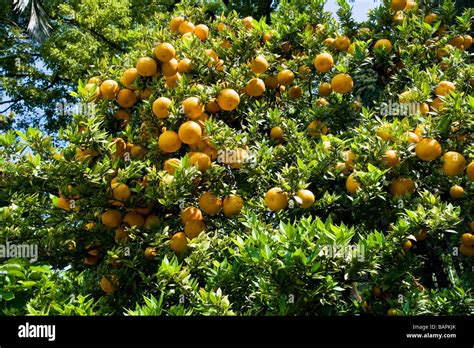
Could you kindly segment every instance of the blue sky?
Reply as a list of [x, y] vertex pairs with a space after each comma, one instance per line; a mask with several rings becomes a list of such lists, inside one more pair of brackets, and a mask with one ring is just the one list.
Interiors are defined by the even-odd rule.
[[[382, 1], [378, 0], [348, 0], [350, 6], [352, 7], [353, 17], [357, 22], [362, 22], [367, 18], [367, 14], [369, 10], [380, 5]], [[326, 10], [333, 13], [336, 17], [336, 11], [340, 8], [337, 4], [336, 0], [327, 0], [325, 7]]]

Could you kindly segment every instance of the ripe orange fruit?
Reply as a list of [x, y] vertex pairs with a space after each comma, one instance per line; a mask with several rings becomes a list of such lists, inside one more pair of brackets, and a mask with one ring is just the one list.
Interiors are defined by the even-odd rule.
[[391, 3], [391, 9], [395, 11], [403, 10], [406, 6], [407, 4], [407, 0], [392, 0]]
[[172, 76], [166, 76], [165, 79], [166, 84], [168, 88], [172, 88], [176, 87], [178, 83], [181, 79], [181, 75], [178, 73]]
[[279, 85], [287, 86], [291, 84], [293, 82], [294, 78], [294, 74], [291, 70], [287, 69], [283, 69], [285, 70], [280, 71], [277, 76], [277, 80]]
[[116, 200], [124, 201], [129, 199], [131, 195], [131, 192], [129, 188], [126, 184], [122, 184], [120, 183], [113, 187], [113, 195]]
[[223, 205], [223, 211], [225, 216], [228, 217], [232, 217], [240, 214], [241, 211], [244, 205], [244, 201], [242, 197], [239, 196], [234, 194], [230, 194], [230, 195], [224, 198]]
[[321, 83], [318, 90], [318, 94], [323, 97], [329, 96], [331, 94], [332, 90], [331, 84], [326, 82], [322, 82], [324, 83]]
[[404, 133], [403, 138], [404, 140], [409, 142], [412, 143], [417, 143], [421, 140], [419, 136], [415, 133], [409, 131]]
[[189, 121], [185, 122], [180, 126], [178, 131], [178, 135], [181, 141], [186, 144], [194, 144], [198, 143], [201, 139], [202, 135], [202, 131], [201, 128], [198, 123], [197, 123], [193, 121]]
[[468, 165], [466, 169], [466, 173], [470, 181], [474, 181], [474, 161], [471, 161]]
[[253, 28], [253, 18], [250, 16], [243, 18], [242, 21], [246, 29], [249, 30]]
[[403, 246], [404, 251], [405, 250], [408, 250], [412, 248], [412, 242], [410, 240], [406, 240]]
[[325, 123], [320, 120], [314, 120], [307, 126], [308, 134], [312, 137], [319, 137], [322, 135], [326, 135], [328, 131], [328, 129]]
[[458, 199], [463, 197], [464, 195], [464, 191], [463, 187], [462, 187], [458, 185], [453, 185], [450, 189], [450, 196], [454, 199]]
[[173, 131], [167, 130], [160, 135], [158, 140], [158, 144], [160, 148], [163, 152], [170, 153], [178, 151], [181, 147], [182, 143], [177, 133]]
[[387, 52], [391, 52], [392, 48], [392, 44], [390, 40], [386, 39], [378, 39], [374, 46], [374, 49], [380, 48], [384, 48]]
[[161, 71], [163, 75], [163, 76], [168, 77], [174, 76], [178, 71], [178, 61], [174, 58], [173, 58], [167, 62], [161, 64]]
[[454, 176], [459, 174], [464, 170], [466, 162], [464, 156], [461, 154], [457, 152], [453, 151], [449, 151], [444, 154], [442, 158], [443, 164], [442, 169], [445, 175], [450, 176]]
[[221, 109], [227, 111], [231, 111], [237, 108], [240, 102], [240, 98], [238, 93], [235, 90], [227, 88], [221, 91], [218, 96], [218, 103]]
[[283, 209], [287, 207], [288, 205], [288, 194], [278, 187], [275, 187], [271, 189], [266, 193], [264, 198], [265, 204], [268, 208], [274, 211], [278, 211]]
[[415, 189], [415, 185], [412, 179], [408, 178], [400, 177], [395, 179], [394, 179], [389, 186], [389, 190], [392, 195], [397, 197], [406, 195], [410, 195], [414, 193]]
[[100, 90], [100, 86], [93, 84], [92, 84], [89, 83], [84, 86], [84, 89], [89, 93], [91, 92], [93, 88], [95, 88], [93, 93], [95, 94], [91, 97], [91, 101], [96, 101], [100, 100], [101, 94]]
[[115, 99], [119, 91], [119, 86], [117, 82], [113, 80], [105, 80], [100, 86], [100, 93], [104, 98], [108, 100], [112, 100]]
[[331, 83], [331, 88], [336, 92], [343, 94], [347, 93], [351, 91], [352, 91], [353, 85], [353, 81], [350, 75], [343, 73], [339, 73], [332, 78]]
[[422, 228], [421, 230], [414, 234], [414, 235], [417, 241], [421, 241], [426, 239], [428, 234], [428, 232], [426, 228]]
[[146, 87], [144, 89], [137, 91], [137, 98], [141, 100], [148, 100], [151, 95], [152, 91], [150, 88]]
[[215, 215], [219, 212], [222, 207], [222, 199], [214, 195], [210, 192], [205, 192], [200, 196], [199, 201], [199, 205], [203, 212], [204, 211], [206, 214], [211, 215]]
[[470, 233], [464, 233], [461, 238], [461, 243], [464, 245], [469, 247], [473, 247], [474, 245], [474, 235], [473, 235]]
[[129, 89], [121, 89], [118, 93], [117, 98], [117, 102], [121, 107], [126, 108], [132, 107], [137, 101], [137, 99], [133, 91]]
[[187, 249], [187, 240], [186, 236], [184, 232], [176, 232], [171, 238], [170, 247], [174, 252], [178, 253], [182, 253], [186, 251]]
[[184, 225], [189, 221], [199, 220], [203, 220], [203, 218], [201, 210], [195, 207], [188, 207], [183, 210], [182, 210], [180, 215], [182, 224]]
[[398, 24], [396, 25], [401, 25], [403, 22], [405, 16], [402, 10], [400, 10], [396, 12], [396, 13], [392, 18], [393, 23]]
[[398, 313], [397, 309], [393, 308], [391, 308], [387, 310], [387, 314], [390, 316], [397, 316], [398, 314]]
[[328, 47], [334, 47], [335, 43], [335, 39], [333, 38], [326, 38], [323, 42], [324, 45]]
[[464, 45], [464, 50], [469, 50], [472, 45], [473, 39], [470, 35], [465, 35], [464, 38], [463, 47]]
[[103, 291], [108, 295], [109, 295], [115, 292], [116, 290], [116, 285], [118, 285], [118, 280], [116, 277], [112, 276], [108, 277], [110, 278], [110, 280], [106, 277], [105, 276], [101, 278], [100, 282], [100, 286]]
[[143, 227], [145, 222], [143, 217], [141, 214], [134, 212], [129, 212], [124, 216], [123, 221], [125, 223], [131, 227], [133, 227], [135, 226], [139, 228]]
[[130, 238], [129, 232], [120, 227], [119, 227], [115, 229], [115, 236], [114, 238], [116, 242], [127, 242]]
[[268, 69], [269, 65], [269, 64], [263, 55], [260, 55], [258, 56], [252, 60], [250, 66], [252, 71], [257, 74], [261, 74], [265, 72]]
[[318, 72], [324, 73], [332, 69], [334, 62], [332, 55], [328, 53], [321, 53], [314, 58], [313, 63], [314, 66]]
[[268, 76], [265, 80], [265, 86], [270, 89], [273, 89], [277, 88], [278, 84], [278, 81], [276, 77], [272, 76]]
[[400, 163], [400, 159], [396, 151], [392, 150], [387, 150], [384, 155], [383, 157], [383, 161], [384, 161], [387, 167], [393, 167], [399, 164]]
[[181, 160], [176, 158], [170, 158], [165, 161], [163, 166], [163, 170], [167, 171], [170, 175], [174, 175], [176, 168], [181, 166]]
[[418, 5], [417, 5], [416, 1], [411, 0], [407, 0], [407, 3], [404, 9], [408, 11], [411, 10], [416, 10]]
[[64, 197], [59, 197], [57, 201], [56, 207], [62, 209], [66, 211], [69, 211], [70, 209], [70, 200]]
[[435, 90], [435, 94], [438, 96], [445, 96], [449, 94], [451, 92], [455, 90], [455, 87], [453, 83], [449, 81], [441, 81], [438, 85]]
[[181, 35], [183, 35], [187, 33], [193, 33], [195, 29], [195, 27], [193, 23], [189, 21], [184, 21], [179, 25], [178, 30]]
[[342, 37], [337, 37], [334, 42], [334, 44], [339, 51], [346, 51], [349, 47], [351, 43], [351, 40], [346, 36], [340, 36]]
[[206, 171], [207, 170], [211, 167], [211, 161], [210, 157], [206, 154], [202, 152], [194, 152], [190, 154], [189, 158], [189, 162], [191, 166], [195, 166], [197, 165], [198, 170], [202, 172]]
[[430, 24], [430, 25], [436, 21], [438, 20], [438, 18], [437, 14], [433, 13], [428, 13], [424, 18], [424, 22]]
[[132, 144], [128, 144], [132, 146], [130, 146], [130, 153], [132, 157], [139, 158], [143, 158], [146, 154], [146, 150], [142, 147], [140, 145]]
[[139, 75], [146, 77], [152, 76], [156, 74], [158, 68], [156, 63], [155, 60], [149, 57], [143, 57], [139, 58], [136, 64], [136, 68]]
[[125, 70], [122, 75], [120, 79], [120, 81], [125, 87], [130, 88], [131, 88], [131, 86], [137, 78], [139, 76], [138, 72], [136, 68], [130, 68], [126, 70]]
[[207, 112], [212, 114], [221, 111], [221, 107], [220, 107], [218, 102], [216, 98], [211, 98], [205, 108]]
[[305, 189], [304, 189], [297, 191], [296, 196], [299, 197], [301, 199], [301, 203], [297, 202], [299, 203], [301, 208], [306, 209], [312, 206], [315, 200], [314, 194], [309, 190]]
[[308, 66], [304, 65], [302, 65], [298, 68], [298, 72], [300, 76], [300, 78], [306, 80], [309, 75], [311, 74], [311, 70]]
[[459, 251], [465, 256], [474, 256], [474, 247], [469, 247], [463, 244], [460, 245]]
[[271, 32], [267, 32], [263, 34], [262, 38], [264, 42], [270, 41], [271, 37], [272, 37], [272, 33]]
[[192, 71], [192, 63], [190, 59], [187, 58], [181, 59], [178, 64], [178, 72], [181, 73], [188, 73]]
[[146, 217], [144, 224], [145, 229], [150, 229], [151, 227], [159, 224], [160, 220], [156, 215], [150, 215]]
[[206, 41], [209, 35], [209, 29], [206, 25], [202, 24], [200, 24], [195, 27], [194, 32], [195, 35], [200, 38], [201, 41]]
[[247, 84], [245, 90], [246, 94], [250, 96], [256, 97], [260, 96], [264, 93], [265, 89], [265, 85], [264, 81], [259, 78], [252, 78]]
[[193, 239], [197, 237], [201, 232], [205, 230], [206, 226], [204, 222], [201, 220], [193, 220], [186, 222], [186, 223], [184, 227], [184, 232], [186, 236], [190, 239]]
[[416, 144], [415, 150], [417, 157], [425, 161], [432, 161], [436, 159], [441, 156], [442, 150], [441, 145], [435, 139], [431, 138], [425, 138]]
[[154, 101], [152, 105], [152, 110], [155, 115], [159, 118], [167, 118], [169, 115], [169, 109], [171, 105], [171, 101], [169, 98], [165, 97], [160, 97]]
[[430, 106], [432, 109], [439, 112], [439, 111], [443, 110], [444, 106], [444, 102], [438, 97], [437, 97], [431, 102]]
[[289, 89], [288, 93], [289, 97], [293, 99], [297, 99], [303, 96], [303, 91], [301, 87], [297, 86], [293, 86]]
[[184, 22], [185, 22], [185, 18], [181, 16], [179, 16], [171, 19], [170, 24], [170, 28], [172, 32], [177, 32], [179, 28], [180, 25]]
[[101, 217], [102, 224], [108, 227], [115, 228], [119, 226], [122, 221], [122, 214], [117, 210], [108, 210], [102, 214]]
[[353, 194], [357, 193], [356, 192], [360, 187], [360, 185], [355, 178], [355, 174], [354, 173], [350, 175], [349, 175], [346, 180], [346, 188], [349, 193], [353, 195]]
[[195, 97], [189, 97], [183, 101], [182, 104], [185, 115], [192, 119], [195, 119], [201, 116], [204, 111], [204, 107], [199, 98]]
[[156, 249], [152, 247], [147, 247], [144, 252], [145, 259], [152, 260], [157, 256]]
[[275, 126], [277, 127], [273, 127], [270, 132], [270, 138], [275, 140], [278, 141], [282, 140], [283, 138], [284, 133], [281, 127]]

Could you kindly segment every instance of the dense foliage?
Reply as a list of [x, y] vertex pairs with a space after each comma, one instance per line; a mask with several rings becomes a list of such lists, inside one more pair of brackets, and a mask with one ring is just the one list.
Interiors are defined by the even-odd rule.
[[[13, 257], [2, 261], [0, 310], [3, 314], [74, 315], [186, 315], [203, 314], [232, 315], [298, 314], [327, 315], [374, 315], [473, 314], [473, 231], [474, 149], [472, 140], [474, 99], [470, 28], [472, 8], [457, 17], [453, 1], [447, 0], [439, 7], [402, 0], [387, 1], [371, 13], [369, 21], [359, 25], [351, 19], [349, 4], [341, 0], [337, 22], [323, 8], [323, 0], [284, 0], [268, 19], [241, 18], [235, 11], [219, 15], [185, 1], [145, 19], [152, 24], [121, 38], [127, 42], [127, 51], [112, 57], [82, 79], [73, 96], [84, 101], [69, 125], [58, 132], [63, 144], [56, 148], [51, 138], [33, 127], [24, 132], [9, 130], [0, 135], [0, 244], [37, 245], [39, 253], [35, 262]], [[120, 9], [109, 8], [107, 15], [95, 10], [90, 20], [108, 17], [120, 26]], [[82, 74], [83, 67], [76, 61], [64, 70]], [[114, 44], [121, 45], [112, 35], [116, 27], [104, 23]], [[78, 41], [82, 52], [98, 46]]]

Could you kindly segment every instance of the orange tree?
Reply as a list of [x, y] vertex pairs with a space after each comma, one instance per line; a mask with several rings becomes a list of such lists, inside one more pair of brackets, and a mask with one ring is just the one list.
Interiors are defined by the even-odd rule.
[[239, 17], [237, 13], [210, 17], [205, 8], [183, 1], [172, 12], [153, 17], [147, 40], [137, 41], [131, 53], [116, 58], [110, 67], [80, 83], [75, 96], [82, 100], [83, 109], [74, 115], [74, 122], [59, 132], [64, 144], [56, 149], [51, 140], [33, 128], [24, 133], [10, 131], [1, 135], [1, 237], [3, 242], [38, 245], [38, 259], [34, 264], [19, 258], [6, 259], [1, 266], [3, 314], [164, 314], [168, 315], [349, 314], [363, 313], [376, 315], [463, 314], [472, 313], [473, 200], [474, 154], [472, 143], [474, 78], [469, 50], [473, 40], [468, 34], [472, 9], [455, 18], [454, 3], [446, 0], [440, 7], [403, 0], [388, 1], [370, 13], [368, 22], [359, 25], [351, 19], [349, 4], [341, 0], [337, 22], [323, 9], [324, 1], [283, 1], [268, 21]]

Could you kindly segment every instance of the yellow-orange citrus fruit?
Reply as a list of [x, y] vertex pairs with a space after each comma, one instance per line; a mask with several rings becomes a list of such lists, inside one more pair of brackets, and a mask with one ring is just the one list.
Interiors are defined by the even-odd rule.
[[474, 181], [474, 161], [471, 161], [468, 165], [466, 169], [466, 173], [470, 181]]
[[101, 220], [103, 224], [104, 225], [108, 227], [115, 228], [119, 226], [122, 221], [122, 214], [117, 210], [108, 210], [101, 215]]
[[115, 99], [119, 91], [119, 86], [117, 82], [113, 80], [105, 80], [100, 86], [100, 92], [101, 96], [108, 100], [112, 100]]
[[147, 216], [144, 223], [144, 227], [147, 229], [151, 228], [151, 227], [159, 224], [160, 220], [156, 215], [151, 215]]
[[459, 249], [460, 253], [464, 255], [465, 256], [474, 256], [474, 247], [469, 247], [463, 244], [462, 243]]
[[422, 140], [420, 138], [416, 133], [409, 131], [404, 133], [403, 138], [406, 142], [407, 141], [411, 143], [417, 143]]
[[207, 112], [212, 114], [221, 111], [221, 107], [220, 107], [218, 102], [216, 98], [211, 98], [205, 108]]
[[426, 228], [422, 228], [421, 230], [414, 234], [415, 237], [417, 241], [421, 241], [426, 239], [428, 235], [427, 230]]
[[360, 185], [355, 178], [355, 176], [356, 175], [352, 174], [348, 176], [346, 180], [346, 187], [347, 191], [351, 194], [355, 194], [356, 192], [360, 187]]
[[442, 158], [443, 164], [442, 169], [445, 175], [450, 176], [454, 176], [460, 174], [464, 170], [466, 163], [465, 159], [463, 155], [457, 152], [453, 151], [449, 151], [444, 154]]
[[418, 5], [417, 5], [416, 1], [411, 0], [407, 0], [407, 3], [404, 9], [408, 11], [411, 10], [416, 10]]
[[185, 115], [192, 119], [195, 119], [201, 116], [204, 111], [204, 105], [203, 105], [198, 97], [189, 97], [183, 101], [182, 104]]
[[331, 83], [331, 89], [338, 93], [344, 94], [349, 92], [352, 91], [353, 85], [353, 81], [350, 75], [343, 73], [339, 73], [332, 78]]
[[246, 29], [249, 30], [253, 28], [253, 18], [250, 16], [243, 18], [242, 21]]
[[161, 71], [163, 75], [163, 76], [168, 77], [175, 76], [178, 71], [178, 61], [174, 58], [173, 58], [167, 62], [161, 64]]
[[135, 144], [128, 144], [132, 146], [130, 146], [130, 153], [132, 157], [137, 158], [142, 158], [146, 155], [146, 151], [142, 146]]
[[292, 86], [288, 91], [288, 93], [289, 97], [293, 99], [297, 99], [303, 96], [303, 91], [301, 87], [297, 86]]
[[181, 79], [181, 75], [178, 73], [172, 76], [166, 77], [165, 76], [165, 81], [168, 88], [172, 88], [176, 87], [178, 83]]
[[412, 179], [408, 178], [400, 177], [395, 179], [390, 183], [389, 190], [392, 195], [397, 197], [399, 196], [410, 195], [414, 193], [415, 189], [415, 185]]
[[136, 68], [130, 68], [126, 70], [125, 70], [122, 75], [120, 79], [120, 81], [125, 87], [130, 88], [131, 88], [131, 86], [138, 77], [139, 76], [138, 72]]
[[433, 110], [438, 111], [438, 112], [444, 109], [444, 104], [443, 100], [442, 100], [438, 97], [437, 97], [431, 102], [430, 106]]
[[325, 123], [320, 120], [314, 120], [307, 126], [308, 134], [312, 137], [319, 137], [322, 135], [326, 135], [328, 131], [328, 129]]
[[250, 96], [256, 97], [260, 96], [264, 93], [265, 89], [265, 85], [264, 81], [259, 78], [252, 78], [247, 84], [245, 90], [246, 93]]
[[406, 240], [403, 246], [404, 251], [405, 250], [408, 250], [412, 248], [412, 242], [410, 240]]
[[177, 133], [173, 131], [167, 130], [160, 135], [158, 140], [158, 144], [160, 148], [163, 152], [170, 153], [178, 151], [181, 147], [182, 143]]
[[264, 33], [262, 37], [262, 38], [264, 42], [270, 41], [271, 37], [272, 37], [272, 33], [270, 32], [266, 32], [268, 33]]
[[200, 24], [195, 27], [194, 32], [195, 35], [200, 38], [201, 41], [206, 41], [209, 35], [209, 29], [206, 25], [202, 24]]
[[209, 215], [215, 215], [219, 212], [222, 207], [222, 199], [214, 195], [210, 192], [205, 192], [200, 196], [199, 201], [199, 205], [202, 211]]
[[269, 65], [269, 64], [263, 55], [259, 55], [252, 60], [250, 66], [252, 71], [257, 74], [261, 74], [265, 72], [268, 69]]
[[190, 59], [186, 58], [181, 60], [180, 60], [178, 64], [178, 72], [181, 73], [188, 73], [192, 71], [192, 63]]
[[137, 98], [132, 90], [128, 89], [121, 89], [118, 93], [117, 98], [117, 102], [121, 107], [126, 108], [132, 107], [137, 102]]
[[323, 42], [324, 45], [328, 47], [334, 47], [335, 43], [335, 39], [333, 38], [326, 38]]
[[378, 39], [374, 46], [374, 49], [380, 48], [384, 48], [387, 52], [391, 52], [392, 48], [392, 44], [390, 40], [386, 39]]
[[180, 217], [181, 217], [181, 221], [183, 225], [187, 223], [188, 221], [199, 220], [203, 220], [203, 218], [201, 210], [195, 207], [188, 207], [183, 210], [182, 211]]
[[138, 74], [142, 76], [147, 77], [152, 76], [156, 74], [158, 68], [157, 64], [154, 59], [153, 59], [149, 57], [142, 57], [137, 60], [136, 67]]
[[473, 41], [473, 38], [469, 35], [465, 35], [464, 38], [463, 47], [464, 45], [464, 50], [469, 50], [472, 45]]
[[57, 201], [56, 207], [57, 207], [66, 211], [68, 211], [71, 209], [70, 206], [70, 200], [64, 197], [59, 197]]
[[143, 227], [145, 222], [143, 217], [141, 214], [134, 212], [128, 212], [123, 218], [123, 222], [130, 226], [131, 227], [139, 227], [139, 228]]
[[120, 227], [115, 229], [115, 234], [114, 238], [116, 242], [125, 242], [129, 240], [130, 238], [129, 232], [124, 229]]
[[351, 43], [351, 40], [346, 36], [340, 36], [342, 37], [337, 37], [334, 42], [334, 44], [339, 51], [346, 51], [349, 47]]
[[153, 102], [152, 106], [152, 110], [155, 115], [159, 118], [167, 118], [169, 115], [169, 109], [172, 103], [170, 99], [166, 97], [159, 97]]
[[242, 197], [239, 196], [234, 194], [230, 194], [230, 195], [225, 197], [223, 203], [223, 211], [225, 216], [228, 217], [232, 217], [240, 214], [241, 211], [244, 205], [244, 201]]
[[110, 276], [111, 280], [110, 280], [105, 276], [101, 278], [100, 282], [100, 286], [103, 291], [108, 295], [109, 295], [115, 292], [116, 290], [116, 288], [117, 280], [111, 278]]
[[157, 256], [156, 249], [152, 247], [147, 247], [144, 252], [144, 255], [146, 259], [151, 260], [153, 259]]
[[437, 14], [433, 13], [431, 13], [427, 14], [424, 18], [424, 22], [425, 22], [431, 25], [433, 23], [438, 20], [438, 18]]
[[189, 158], [189, 162], [191, 166], [197, 166], [198, 170], [202, 172], [206, 171], [207, 170], [211, 167], [211, 161], [210, 157], [206, 154], [202, 152], [194, 152], [190, 154]]
[[322, 82], [324, 83], [321, 83], [318, 90], [318, 94], [323, 97], [329, 96], [331, 94], [332, 90], [331, 84], [326, 82]]
[[450, 196], [454, 199], [462, 198], [464, 195], [464, 188], [459, 185], [453, 185], [450, 189]]
[[391, 9], [395, 11], [403, 10], [406, 6], [407, 4], [407, 0], [392, 0], [391, 3]]
[[415, 150], [417, 157], [422, 160], [427, 161], [432, 161], [436, 159], [441, 156], [442, 150], [441, 146], [438, 141], [432, 138], [425, 138], [416, 144]]
[[392, 18], [393, 23], [400, 25], [403, 23], [404, 17], [405, 19], [404, 12], [401, 10], [400, 10], [396, 12], [396, 13]]
[[265, 80], [265, 86], [270, 89], [274, 89], [277, 88], [278, 84], [278, 81], [276, 77], [272, 76], [268, 76]]
[[187, 33], [193, 33], [195, 29], [195, 27], [193, 23], [189, 21], [184, 21], [179, 25], [178, 30], [181, 35], [183, 35]]
[[301, 203], [299, 202], [301, 208], [306, 209], [312, 206], [315, 200], [315, 196], [314, 195], [311, 191], [306, 189], [302, 189], [297, 192], [296, 195], [298, 197], [301, 199]]
[[92, 93], [91, 92], [94, 87], [94, 94], [91, 98], [91, 100], [97, 101], [100, 100], [101, 94], [100, 90], [100, 86], [93, 84], [91, 84], [89, 83], [85, 85], [84, 88], [88, 93]]
[[131, 195], [131, 192], [129, 188], [126, 184], [120, 184], [120, 183], [113, 187], [113, 195], [116, 200], [124, 201], [125, 200], [129, 199]]
[[396, 166], [400, 163], [400, 159], [396, 151], [394, 150], [387, 150], [384, 155], [383, 157], [383, 161], [384, 161], [387, 167], [392, 167]]
[[470, 247], [474, 246], [474, 235], [473, 235], [470, 233], [464, 233], [461, 238], [461, 243], [465, 245], [466, 246]]
[[332, 69], [334, 62], [332, 55], [328, 53], [321, 53], [314, 58], [313, 63], [314, 66], [318, 72], [324, 73]]
[[193, 121], [189, 121], [185, 122], [180, 126], [178, 131], [178, 135], [181, 141], [186, 144], [194, 144], [198, 143], [201, 139], [202, 135], [202, 131], [201, 128], [198, 123], [197, 123]]
[[184, 232], [177, 232], [172, 236], [170, 244], [170, 248], [175, 252], [177, 253], [181, 253], [187, 250], [187, 240], [186, 236]]
[[163, 166], [163, 170], [167, 171], [170, 175], [174, 175], [176, 168], [181, 166], [181, 160], [177, 158], [170, 158], [165, 161]]
[[278, 187], [275, 187], [266, 192], [264, 199], [265, 203], [265, 204], [268, 208], [274, 211], [278, 211], [283, 209], [287, 207], [288, 205], [288, 194]]
[[285, 70], [280, 71], [277, 76], [277, 80], [279, 85], [287, 86], [291, 84], [293, 82], [294, 78], [294, 74], [291, 70], [287, 69], [283, 69]]
[[185, 18], [181, 16], [179, 16], [171, 19], [170, 24], [170, 28], [172, 32], [177, 32], [179, 28], [180, 25], [184, 22], [185, 22]]
[[235, 90], [227, 88], [221, 91], [218, 96], [218, 103], [221, 109], [227, 111], [231, 111], [237, 108], [240, 102], [240, 98], [238, 93]]
[[455, 87], [453, 83], [449, 81], [441, 81], [437, 86], [435, 90], [435, 94], [438, 96], [445, 96], [447, 95], [451, 92], [455, 90]]
[[270, 132], [270, 138], [271, 138], [278, 141], [282, 140], [283, 138], [284, 133], [282, 128], [278, 126], [274, 127], [273, 127]]
[[184, 227], [184, 232], [186, 236], [190, 239], [192, 239], [196, 238], [199, 234], [205, 230], [206, 226], [204, 222], [200, 220], [193, 220], [187, 222]]

